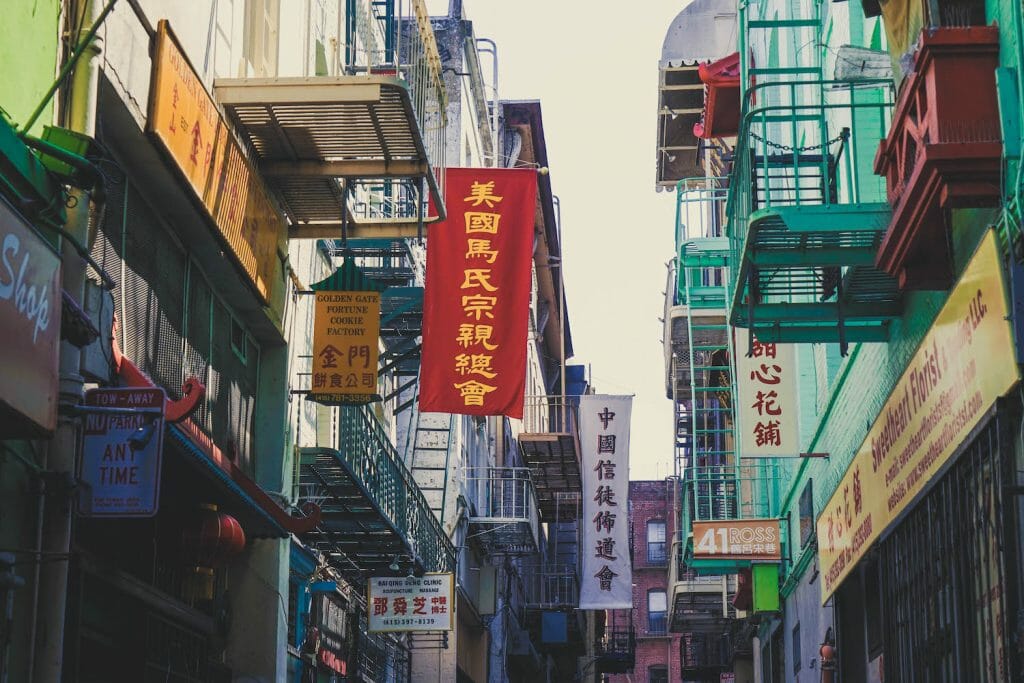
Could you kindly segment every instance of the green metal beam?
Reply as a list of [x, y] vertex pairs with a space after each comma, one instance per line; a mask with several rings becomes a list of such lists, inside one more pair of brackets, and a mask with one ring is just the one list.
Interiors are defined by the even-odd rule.
[[[838, 325], [832, 326], [797, 326], [755, 326], [755, 332], [758, 340], [771, 343], [841, 343]], [[885, 342], [889, 340], [889, 325], [858, 326], [844, 325], [842, 340], [850, 343], [869, 342], [867, 343]]]
[[771, 207], [754, 211], [749, 218], [749, 224], [752, 230], [767, 220], [780, 220], [789, 232], [800, 233], [875, 232], [883, 233], [888, 228], [892, 214], [891, 207], [886, 203], [860, 203], [854, 204], [805, 205], [801, 206]]
[[748, 261], [759, 268], [769, 268], [773, 267], [788, 268], [799, 267], [810, 268], [856, 266], [874, 266], [877, 252], [877, 247], [852, 247], [834, 246], [826, 248], [817, 248], [809, 247], [805, 249], [795, 248], [783, 250], [775, 249], [759, 249], [751, 247]]
[[[839, 319], [838, 315], [841, 310], [843, 320], [881, 321], [899, 318], [902, 313], [902, 305], [898, 302], [843, 303], [841, 307], [837, 302], [809, 302], [805, 303], [764, 303], [756, 304], [754, 310], [754, 319], [757, 323], [796, 322], [826, 322]], [[746, 318], [746, 304], [742, 311], [734, 310], [733, 324], [747, 327], [738, 323], [750, 323]]]

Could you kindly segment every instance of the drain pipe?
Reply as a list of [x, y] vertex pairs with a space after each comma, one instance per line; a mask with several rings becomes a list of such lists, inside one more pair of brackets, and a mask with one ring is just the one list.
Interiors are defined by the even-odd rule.
[[[53, 474], [53, 480], [48, 480], [42, 543], [44, 553], [67, 555], [71, 549], [73, 497], [71, 488], [79, 436], [79, 421], [67, 408], [82, 401], [84, 380], [80, 373], [80, 353], [61, 350], [59, 369], [59, 409], [57, 430], [47, 449], [46, 469]], [[69, 560], [50, 562], [40, 569], [39, 598], [35, 606], [36, 621], [35, 648], [33, 655], [33, 678], [36, 683], [49, 683], [62, 680], [64, 661], [65, 625], [70, 564]], [[82, 0], [73, 6], [85, 10], [87, 35], [70, 59], [75, 61], [66, 123], [68, 128], [91, 137], [95, 135], [99, 68], [102, 40], [96, 29], [113, 7], [115, 0], [103, 8], [100, 0]], [[91, 201], [85, 192], [76, 192], [77, 205], [69, 214], [65, 229], [75, 240], [62, 240], [62, 287], [77, 303], [83, 300], [87, 267], [71, 243], [87, 244]], [[52, 490], [49, 483], [64, 482]]]
[[[476, 38], [478, 52], [490, 54], [492, 58], [492, 105], [491, 109], [493, 134], [495, 142], [495, 148], [498, 148], [499, 119], [498, 110], [499, 103], [498, 76], [498, 66], [497, 47], [494, 40], [486, 38]], [[488, 48], [483, 48], [479, 46], [485, 44], [491, 46]]]

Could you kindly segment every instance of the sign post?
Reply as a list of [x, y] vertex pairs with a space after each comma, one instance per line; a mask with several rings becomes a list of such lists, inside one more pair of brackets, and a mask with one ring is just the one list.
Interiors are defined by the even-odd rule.
[[151, 517], [158, 512], [166, 393], [160, 388], [116, 388], [89, 390], [85, 396], [82, 453], [79, 477], [85, 489], [85, 494], [79, 498], [79, 512], [85, 517]]

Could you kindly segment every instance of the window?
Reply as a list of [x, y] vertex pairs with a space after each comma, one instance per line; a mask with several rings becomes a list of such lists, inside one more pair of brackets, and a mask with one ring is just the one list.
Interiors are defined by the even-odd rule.
[[662, 520], [652, 520], [647, 522], [647, 562], [651, 565], [664, 565], [666, 562], [666, 523]]
[[666, 666], [662, 665], [657, 665], [648, 667], [648, 683], [668, 683], [668, 670]]
[[667, 631], [667, 596], [665, 591], [660, 589], [648, 590], [648, 634], [665, 634]]
[[278, 32], [279, 0], [251, 0], [247, 4], [243, 47], [245, 59], [251, 67], [253, 77], [273, 77], [277, 75], [278, 55]]

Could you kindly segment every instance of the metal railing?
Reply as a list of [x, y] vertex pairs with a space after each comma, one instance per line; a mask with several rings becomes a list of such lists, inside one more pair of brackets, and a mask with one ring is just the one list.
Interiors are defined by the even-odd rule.
[[574, 434], [577, 427], [578, 398], [574, 397], [568, 397], [556, 395], [534, 395], [525, 397], [524, 403], [523, 426], [523, 433], [532, 434], [559, 433]]
[[403, 463], [397, 450], [370, 408], [363, 406], [346, 406], [338, 409], [338, 447], [337, 456], [362, 489], [372, 496], [380, 511], [407, 541], [428, 571], [450, 571], [454, 565], [455, 548], [427, 503], [413, 476]]
[[525, 567], [522, 572], [522, 578], [524, 585], [527, 605], [534, 608], [553, 608], [577, 606], [579, 602], [579, 580], [575, 567], [570, 565], [556, 566], [543, 566]]
[[[435, 171], [434, 181], [443, 197], [444, 173], [437, 172], [446, 167], [447, 92], [444, 84], [441, 59], [425, 0], [355, 0], [352, 11], [346, 17], [346, 44], [344, 50], [344, 70], [349, 74], [392, 75], [405, 81], [408, 85], [413, 112], [431, 168]], [[390, 180], [355, 188], [354, 215], [366, 219], [413, 218], [424, 199], [417, 182], [410, 180]]]
[[474, 510], [470, 522], [492, 526], [494, 530], [482, 532], [502, 536], [517, 536], [517, 528], [527, 527], [534, 549], [538, 548], [540, 528], [535, 490], [530, 470], [524, 467], [467, 467], [466, 472], [466, 488]]
[[728, 232], [735, 256], [743, 252], [750, 216], [755, 210], [775, 206], [854, 204], [866, 201], [884, 201], [885, 184], [871, 172], [870, 161], [879, 142], [886, 135], [894, 101], [892, 80], [878, 79], [854, 83], [839, 81], [794, 81], [757, 84], [746, 91], [740, 131], [735, 152], [735, 162], [730, 179], [726, 214], [729, 218]]

